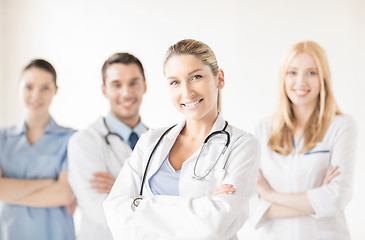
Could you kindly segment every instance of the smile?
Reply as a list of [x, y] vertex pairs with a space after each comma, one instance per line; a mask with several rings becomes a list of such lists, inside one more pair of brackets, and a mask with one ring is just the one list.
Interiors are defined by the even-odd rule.
[[131, 108], [136, 102], [136, 100], [134, 100], [130, 99], [132, 100], [128, 100], [120, 101], [119, 100], [118, 105], [122, 106], [124, 108]]
[[191, 110], [197, 108], [199, 105], [203, 100], [204, 99], [200, 99], [198, 100], [193, 102], [185, 103], [180, 104], [186, 109]]
[[311, 91], [308, 89], [293, 89], [294, 92], [299, 96], [304, 96]]

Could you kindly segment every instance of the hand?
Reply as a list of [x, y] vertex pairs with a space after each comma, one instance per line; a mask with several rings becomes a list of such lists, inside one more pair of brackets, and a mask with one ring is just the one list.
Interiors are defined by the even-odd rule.
[[95, 189], [100, 193], [105, 193], [109, 194], [112, 187], [115, 181], [115, 177], [114, 179], [109, 173], [105, 172], [96, 172], [92, 175], [94, 175], [94, 178], [88, 181], [91, 183], [91, 188]]
[[233, 195], [236, 189], [232, 186], [234, 185], [228, 184], [224, 184], [216, 188], [213, 194], [213, 196], [215, 196], [221, 194], [226, 194]]
[[327, 170], [323, 181], [321, 186], [331, 183], [331, 182], [334, 178], [340, 174], [339, 170], [338, 172], [339, 166], [334, 166], [330, 165], [330, 166]]
[[273, 189], [270, 186], [266, 180], [263, 176], [261, 170], [259, 170], [258, 174], [258, 178], [256, 186], [256, 189], [261, 198], [266, 199], [264, 200], [269, 200], [269, 196], [273, 193], [274, 193]]
[[67, 212], [71, 215], [73, 215], [75, 211], [77, 205], [77, 201], [76, 198], [75, 198], [72, 203], [66, 206]]

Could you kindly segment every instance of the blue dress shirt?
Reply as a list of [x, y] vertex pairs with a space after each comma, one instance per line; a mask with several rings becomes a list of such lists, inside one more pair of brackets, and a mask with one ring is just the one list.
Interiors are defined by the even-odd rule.
[[[51, 118], [47, 125], [43, 136], [34, 144], [30, 145], [26, 136], [26, 128], [25, 121], [20, 122], [18, 125], [0, 130], [0, 166], [4, 178], [27, 179], [37, 179], [50, 178], [57, 179], [60, 173], [67, 170], [67, 143], [74, 130], [58, 126], [55, 121]], [[72, 216], [68, 214], [65, 207], [36, 208], [19, 205], [8, 204], [0, 200], [0, 240], [22, 239], [53, 240], [71, 240], [75, 239], [73, 220]]]
[[132, 133], [133, 132], [137, 134], [138, 138], [141, 136], [144, 130], [144, 128], [142, 123], [140, 120], [139, 122], [133, 129], [131, 128], [126, 124], [115, 117], [110, 113], [105, 118], [107, 124], [109, 128], [112, 132], [117, 134], [123, 138], [123, 140], [129, 144], [128, 139], [129, 141], [130, 136]]

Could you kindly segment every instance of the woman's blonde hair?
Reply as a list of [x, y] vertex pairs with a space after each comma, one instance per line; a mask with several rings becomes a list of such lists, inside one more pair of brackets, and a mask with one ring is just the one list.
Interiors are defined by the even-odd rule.
[[316, 43], [312, 41], [306, 41], [294, 44], [288, 52], [279, 72], [279, 97], [277, 107], [271, 122], [271, 135], [268, 142], [268, 147], [280, 154], [287, 155], [291, 153], [293, 148], [292, 135], [294, 127], [293, 123], [294, 119], [292, 104], [286, 93], [285, 86], [285, 80], [287, 73], [288, 67], [294, 57], [301, 53], [306, 53], [312, 56], [317, 66], [320, 85], [320, 91], [317, 105], [305, 126], [304, 133], [304, 144], [300, 152], [306, 152], [313, 148], [318, 142], [322, 141], [326, 131], [331, 123], [334, 116], [342, 114], [339, 109], [335, 101], [331, 85], [330, 71], [328, 61], [324, 50]]
[[[163, 64], [163, 68], [165, 71], [166, 63], [171, 57], [175, 55], [193, 55], [200, 59], [204, 64], [210, 67], [214, 76], [217, 76], [219, 67], [218, 66], [217, 60], [215, 55], [211, 48], [206, 44], [202, 42], [196, 40], [190, 39], [184, 39], [169, 47], [166, 53]], [[221, 110], [221, 90], [218, 90], [217, 106], [219, 113]]]

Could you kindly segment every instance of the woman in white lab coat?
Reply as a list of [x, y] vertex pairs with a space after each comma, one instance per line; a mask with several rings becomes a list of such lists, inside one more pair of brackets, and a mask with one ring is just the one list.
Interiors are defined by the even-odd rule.
[[295, 240], [320, 239], [343, 240], [350, 239], [344, 213], [344, 209], [351, 198], [356, 142], [356, 128], [353, 120], [350, 116], [342, 114], [336, 104], [331, 87], [331, 81], [329, 67], [324, 50], [314, 42], [308, 41], [295, 44], [290, 50], [282, 66], [279, 77], [279, 100], [276, 112], [271, 119], [266, 119], [259, 124], [256, 133], [261, 146], [260, 170], [257, 185], [258, 195], [254, 197], [251, 207], [251, 217], [254, 224], [260, 231], [261, 239], [282, 239]]
[[[169, 127], [149, 131], [141, 137], [131, 157], [124, 165], [104, 205], [107, 221], [115, 239], [219, 239], [237, 239], [236, 233], [248, 218], [249, 200], [254, 191], [257, 173], [258, 145], [254, 137], [248, 133], [226, 124], [219, 110], [220, 100], [220, 91], [225, 83], [223, 71], [218, 68], [217, 61], [213, 52], [206, 44], [195, 40], [182, 40], [169, 48], [164, 61], [164, 72], [168, 82], [171, 99], [175, 107], [187, 118], [168, 131]], [[209, 138], [207, 145], [203, 145], [204, 140], [213, 132], [213, 136]], [[144, 174], [148, 163], [146, 177]], [[141, 184], [144, 188], [141, 195]]]

